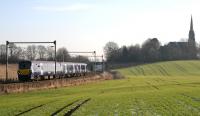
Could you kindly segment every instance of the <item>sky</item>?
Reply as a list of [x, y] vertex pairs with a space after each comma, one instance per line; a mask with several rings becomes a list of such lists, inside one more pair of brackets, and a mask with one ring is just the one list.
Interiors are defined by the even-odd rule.
[[52, 41], [56, 40], [58, 47], [66, 47], [70, 51], [97, 51], [97, 55], [103, 54], [103, 48], [107, 42], [112, 41], [116, 42], [119, 46], [141, 44], [148, 38], [158, 38], [162, 45], [172, 41], [179, 41], [183, 39], [187, 39], [189, 31], [191, 14], [193, 16], [193, 20], [196, 42], [200, 42], [200, 1], [198, 0], [0, 0], [0, 44], [4, 44], [6, 40], [11, 41]]

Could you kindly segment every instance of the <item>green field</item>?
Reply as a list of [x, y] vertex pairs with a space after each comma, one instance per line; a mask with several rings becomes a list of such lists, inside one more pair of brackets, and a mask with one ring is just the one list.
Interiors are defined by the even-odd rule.
[[[129, 68], [119, 69], [119, 70], [125, 77], [125, 79], [103, 81], [85, 85], [63, 88], [53, 89], [47, 90], [35, 91], [24, 93], [4, 95], [0, 95], [0, 115], [4, 116], [9, 115], [31, 115], [35, 116], [44, 115], [50, 115], [54, 114], [59, 115], [65, 115], [71, 111], [72, 115], [79, 116], [87, 115], [92, 116], [125, 116], [129, 115], [164, 116], [178, 115], [182, 116], [186, 115], [189, 116], [193, 115], [196, 116], [200, 115], [200, 61], [173, 61], [171, 62], [165, 62], [143, 65]], [[75, 106], [82, 103], [85, 103], [79, 107]], [[82, 101], [89, 100], [86, 102]], [[77, 108], [77, 110], [72, 111]]]

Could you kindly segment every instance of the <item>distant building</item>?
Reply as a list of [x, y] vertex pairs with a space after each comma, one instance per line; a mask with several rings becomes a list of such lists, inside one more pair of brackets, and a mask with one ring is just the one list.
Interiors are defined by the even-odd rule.
[[169, 58], [174, 59], [196, 59], [197, 55], [196, 46], [195, 38], [195, 34], [193, 28], [193, 20], [191, 15], [190, 29], [189, 32], [189, 37], [187, 42], [169, 42], [168, 44], [161, 47], [161, 50], [165, 52], [163, 53], [167, 53], [168, 54], [163, 54], [164, 59], [166, 58], [164, 57], [171, 59]]

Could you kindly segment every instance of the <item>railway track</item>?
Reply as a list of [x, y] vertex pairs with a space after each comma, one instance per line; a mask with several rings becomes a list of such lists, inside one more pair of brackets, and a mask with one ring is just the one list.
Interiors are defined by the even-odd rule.
[[7, 84], [22, 83], [30, 83], [42, 81], [56, 80], [63, 79], [72, 79], [87, 78], [92, 76], [96, 76], [95, 75], [94, 73], [88, 73], [88, 74], [84, 76], [82, 74], [82, 76], [68, 77], [59, 77], [53, 78], [52, 76], [49, 80], [49, 78], [41, 79], [32, 79], [28, 81], [24, 81], [14, 80], [6, 80], [8, 81], [4, 80], [0, 80], [0, 84]]

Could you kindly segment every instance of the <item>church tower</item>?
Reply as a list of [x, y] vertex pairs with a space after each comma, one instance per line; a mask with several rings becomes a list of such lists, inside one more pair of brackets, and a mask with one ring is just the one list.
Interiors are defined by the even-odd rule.
[[189, 34], [188, 44], [188, 48], [189, 52], [188, 50], [189, 53], [188, 54], [191, 60], [192, 59], [196, 59], [197, 57], [196, 43], [195, 40], [195, 34], [193, 28], [193, 20], [191, 15], [191, 20]]
[[196, 46], [195, 43], [195, 34], [193, 28], [193, 20], [191, 15], [190, 29], [189, 32], [189, 36], [188, 43], [190, 47], [195, 47]]

